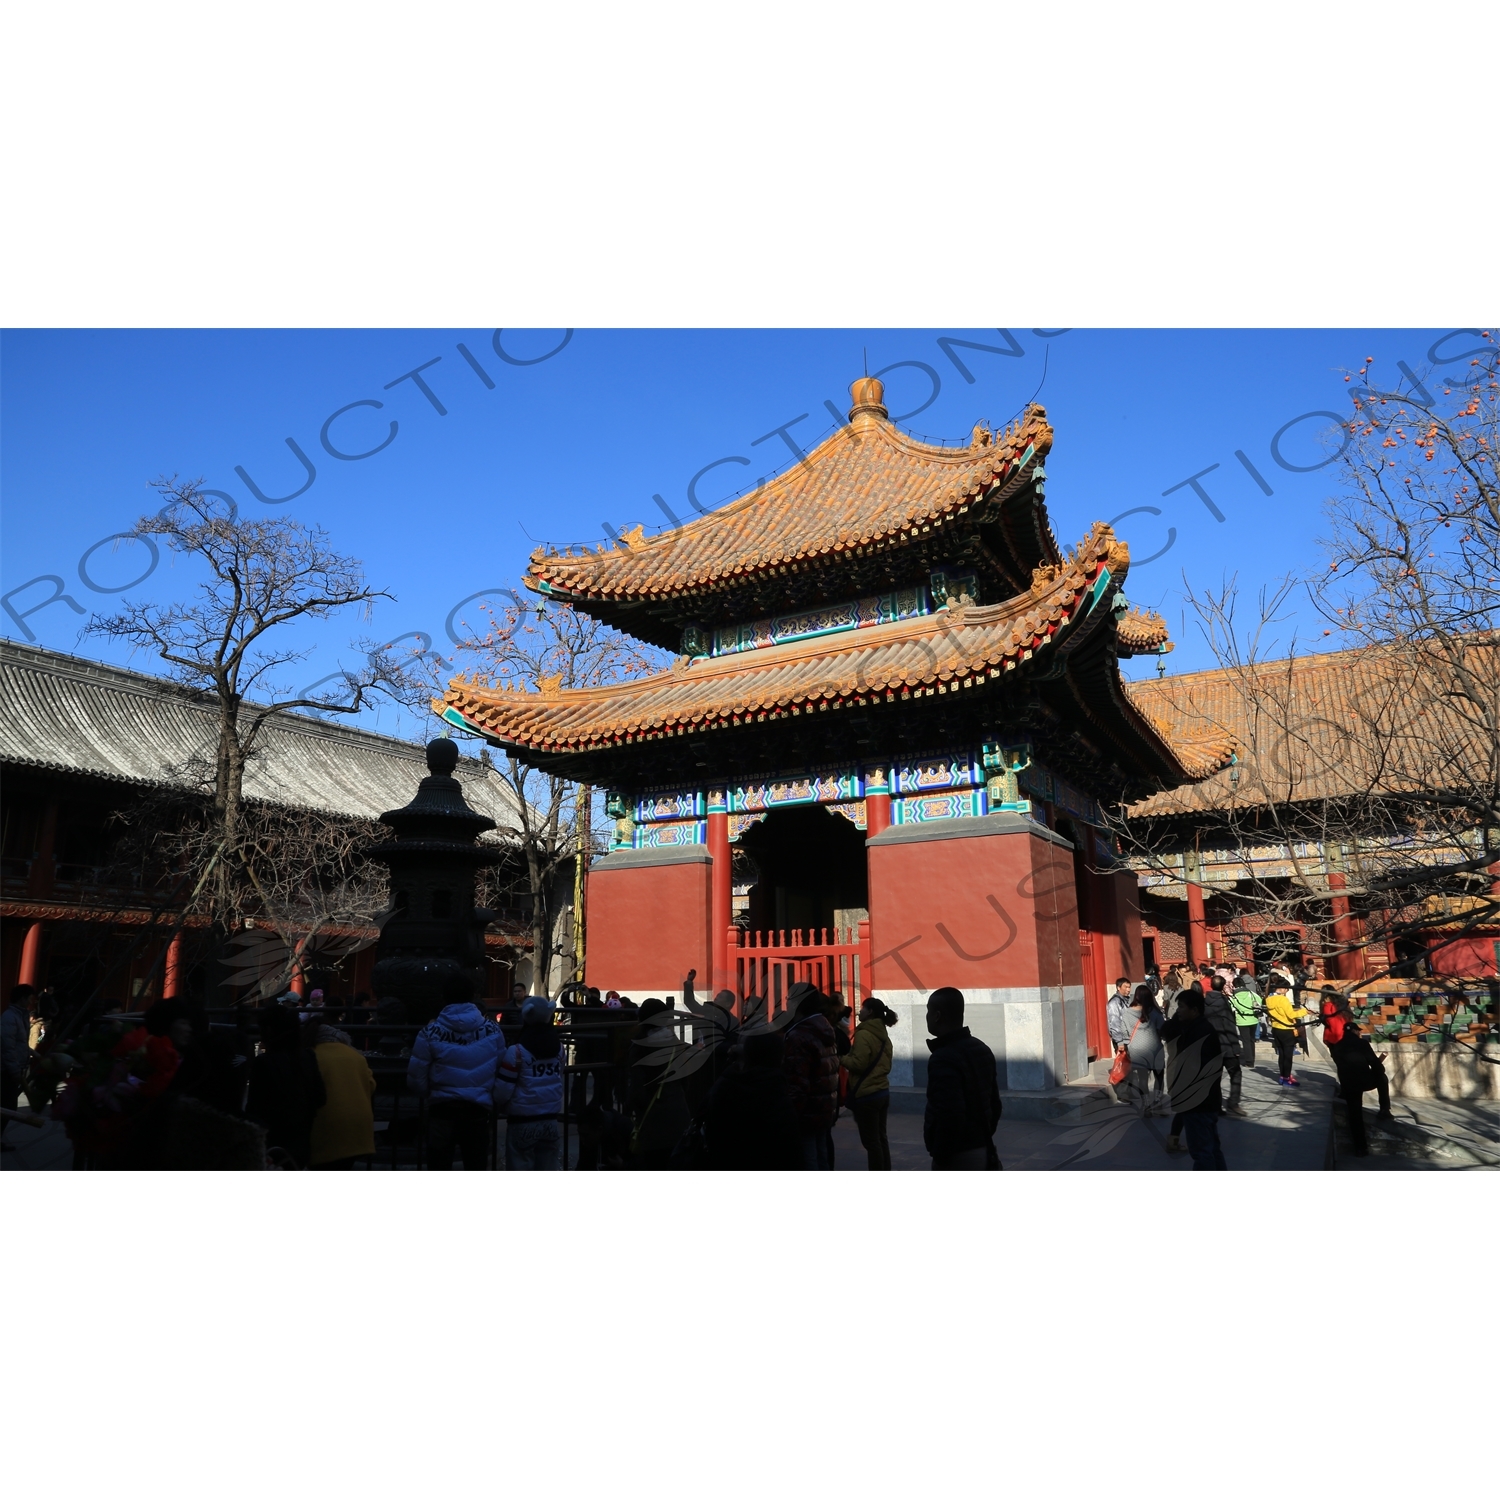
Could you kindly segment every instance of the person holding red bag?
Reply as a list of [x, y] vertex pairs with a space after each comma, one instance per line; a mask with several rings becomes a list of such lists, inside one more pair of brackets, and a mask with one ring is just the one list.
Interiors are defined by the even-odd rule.
[[1106, 1087], [1113, 1101], [1118, 1104], [1128, 1103], [1116, 1091], [1116, 1086], [1124, 1083], [1130, 1078], [1130, 1063], [1126, 1053], [1130, 1037], [1134, 1030], [1136, 1018], [1131, 1010], [1132, 986], [1129, 978], [1121, 977], [1115, 981], [1115, 989], [1107, 1004], [1106, 1021], [1115, 1056]]

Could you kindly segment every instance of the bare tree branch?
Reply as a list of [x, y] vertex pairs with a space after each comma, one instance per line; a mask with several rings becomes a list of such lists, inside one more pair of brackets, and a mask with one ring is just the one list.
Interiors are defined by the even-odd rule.
[[309, 654], [279, 643], [275, 633], [296, 621], [317, 620], [394, 596], [366, 584], [359, 561], [332, 550], [326, 532], [288, 517], [242, 518], [228, 500], [204, 489], [201, 481], [179, 482], [175, 477], [152, 482], [164, 504], [136, 523], [132, 536], [163, 538], [171, 550], [199, 564], [206, 574], [188, 601], [124, 603], [115, 614], [91, 618], [87, 632], [153, 652], [172, 667], [175, 680], [210, 697], [218, 708], [213, 764], [183, 768], [187, 784], [210, 798], [207, 815], [183, 806], [162, 847], [179, 869], [194, 869], [216, 849], [224, 852], [202, 897], [221, 932], [237, 929], [246, 912], [264, 906], [271, 890], [301, 889], [322, 870], [344, 868], [346, 835], [333, 821], [298, 816], [300, 830], [268, 811], [247, 817], [243, 780], [262, 731], [275, 715], [300, 708], [344, 714], [359, 713], [376, 693], [400, 694], [409, 686], [404, 669], [385, 652], [361, 641], [359, 667], [341, 673], [348, 699], [277, 689], [277, 673]]
[[[1189, 593], [1189, 605], [1220, 669], [1213, 689], [1201, 677], [1135, 685], [1134, 697], [1186, 733], [1187, 726], [1230, 734], [1240, 743], [1238, 764], [1200, 786], [1161, 794], [1117, 815], [1114, 829], [1151, 888], [1179, 889], [1195, 868], [1205, 889], [1231, 892], [1245, 930], [1295, 924], [1309, 928], [1329, 957], [1375, 948], [1384, 969], [1384, 950], [1439, 952], [1500, 921], [1500, 503], [1495, 466], [1500, 427], [1496, 353], [1490, 352], [1449, 383], [1426, 371], [1405, 392], [1382, 390], [1369, 363], [1350, 375], [1352, 414], [1339, 430], [1341, 490], [1328, 502], [1324, 566], [1264, 588], [1254, 620], [1239, 619], [1237, 585]], [[1349, 647], [1349, 655], [1315, 655], [1294, 638], [1290, 650], [1271, 644], [1295, 595], [1307, 599], [1323, 624], [1318, 648]]]
[[[465, 679], [479, 686], [548, 691], [606, 685], [662, 667], [671, 657], [635, 640], [566, 605], [547, 600], [534, 605], [515, 603], [489, 615], [485, 633], [459, 649], [462, 658], [473, 664]], [[578, 827], [578, 801], [568, 780], [538, 770], [507, 754], [498, 768], [515, 802], [516, 828], [500, 832], [518, 856], [517, 863], [524, 871], [525, 899], [529, 907], [535, 989], [549, 993], [553, 960], [562, 939], [561, 922], [571, 897], [560, 877], [580, 853], [581, 833], [588, 836], [583, 858], [600, 851], [591, 832], [605, 825], [601, 810], [589, 804], [588, 830]], [[507, 906], [506, 892], [492, 889], [485, 898], [490, 905]], [[504, 871], [496, 871], [491, 880], [505, 880]]]

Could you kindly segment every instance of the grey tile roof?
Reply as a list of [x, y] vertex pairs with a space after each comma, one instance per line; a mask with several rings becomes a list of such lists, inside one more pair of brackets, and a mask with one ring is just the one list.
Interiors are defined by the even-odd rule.
[[[188, 762], [212, 755], [217, 729], [211, 699], [164, 679], [40, 648], [0, 640], [0, 764], [74, 773], [134, 785], [185, 785]], [[264, 729], [245, 776], [247, 797], [287, 807], [303, 807], [366, 820], [410, 802], [426, 770], [422, 745], [298, 714], [281, 714]], [[477, 759], [461, 757], [457, 770], [468, 803], [503, 827], [514, 827], [513, 804], [499, 775]]]

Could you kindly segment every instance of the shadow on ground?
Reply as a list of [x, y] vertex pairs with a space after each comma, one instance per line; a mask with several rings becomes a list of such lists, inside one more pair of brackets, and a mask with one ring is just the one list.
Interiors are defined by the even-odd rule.
[[[1193, 1169], [1190, 1156], [1168, 1151], [1169, 1116], [1140, 1117], [1132, 1107], [1114, 1104], [1103, 1089], [1080, 1084], [1082, 1099], [1076, 1112], [1055, 1120], [1003, 1119], [994, 1137], [1006, 1170], [1179, 1171]], [[1264, 1066], [1246, 1073], [1242, 1103], [1249, 1118], [1220, 1118], [1220, 1137], [1230, 1170], [1321, 1171], [1329, 1166], [1330, 1108], [1335, 1092], [1333, 1071], [1314, 1059], [1304, 1059], [1299, 1071], [1300, 1087], [1282, 1088], [1273, 1069]], [[920, 1114], [891, 1114], [889, 1131], [894, 1170], [929, 1170], [930, 1164], [921, 1142]], [[852, 1121], [842, 1118], [835, 1130], [836, 1163], [839, 1170], [865, 1170], [865, 1156]]]
[[[1335, 1079], [1330, 1066], [1315, 1058], [1301, 1060], [1299, 1088], [1283, 1088], [1265, 1064], [1245, 1075], [1243, 1103], [1249, 1118], [1220, 1118], [1220, 1137], [1230, 1171], [1411, 1170], [1479, 1170], [1500, 1168], [1500, 1110], [1491, 1102], [1475, 1104], [1433, 1100], [1394, 1101], [1395, 1123], [1376, 1125], [1373, 1094], [1367, 1096], [1365, 1119], [1371, 1149], [1368, 1158], [1353, 1157], [1342, 1102], [1335, 1102]], [[1193, 1171], [1190, 1156], [1168, 1152], [1168, 1117], [1139, 1117], [1133, 1108], [1114, 1104], [1103, 1089], [1081, 1083], [1078, 1107], [1062, 1119], [1003, 1119], [994, 1137], [1006, 1170], [1127, 1171]], [[14, 1123], [5, 1132], [4, 1170], [58, 1171], [72, 1168], [72, 1151], [61, 1125], [48, 1120], [40, 1129]], [[923, 1147], [921, 1113], [894, 1113], [888, 1118], [893, 1170], [928, 1171], [931, 1163]], [[834, 1129], [837, 1170], [866, 1171], [866, 1159], [853, 1120], [845, 1113]]]

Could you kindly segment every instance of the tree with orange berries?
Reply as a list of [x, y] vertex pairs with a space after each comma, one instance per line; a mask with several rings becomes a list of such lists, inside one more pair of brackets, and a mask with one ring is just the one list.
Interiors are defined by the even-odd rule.
[[[1182, 826], [1192, 824], [1194, 866], [1209, 849], [1251, 928], [1293, 923], [1313, 930], [1334, 967], [1369, 974], [1385, 968], [1383, 951], [1440, 950], [1500, 930], [1500, 421], [1500, 353], [1487, 331], [1457, 378], [1426, 370], [1387, 386], [1370, 360], [1348, 376], [1352, 411], [1329, 440], [1338, 445], [1340, 487], [1327, 503], [1323, 563], [1266, 590], [1250, 630], [1236, 619], [1237, 587], [1188, 594], [1190, 604], [1235, 695], [1233, 723], [1214, 724], [1193, 702], [1168, 703], [1179, 719], [1237, 735], [1240, 761], [1201, 786], [1176, 793], [1176, 826], [1159, 817], [1160, 801], [1116, 820], [1127, 851], [1141, 868], [1183, 881]], [[1308, 695], [1305, 647], [1285, 655], [1260, 648], [1295, 597], [1308, 599], [1322, 623], [1318, 646], [1355, 649], [1340, 691], [1318, 702]], [[1358, 949], [1374, 950], [1372, 962], [1339, 962]]]

